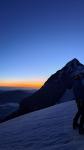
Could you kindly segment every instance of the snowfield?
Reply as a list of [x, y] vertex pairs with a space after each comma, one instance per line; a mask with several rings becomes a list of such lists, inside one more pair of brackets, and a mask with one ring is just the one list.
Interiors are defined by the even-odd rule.
[[72, 120], [74, 115], [76, 111], [76, 106], [75, 101], [71, 101], [69, 102], [65, 102], [48, 108], [41, 110], [28, 114], [24, 115], [8, 121], [4, 123], [0, 124], [0, 150], [84, 150], [84, 137], [83, 135], [79, 135], [77, 130], [74, 131], [72, 128]]

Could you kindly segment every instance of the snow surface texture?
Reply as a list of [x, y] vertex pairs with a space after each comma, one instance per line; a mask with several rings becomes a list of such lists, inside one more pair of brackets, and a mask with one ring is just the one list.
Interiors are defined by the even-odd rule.
[[84, 150], [84, 137], [82, 134], [81, 136], [79, 135], [77, 129], [75, 132], [72, 128], [72, 120], [74, 115], [76, 111], [76, 106], [75, 101], [69, 101], [71, 102], [66, 102], [41, 110], [28, 114], [24, 115], [14, 119], [8, 121], [4, 123], [0, 124], [0, 150]]

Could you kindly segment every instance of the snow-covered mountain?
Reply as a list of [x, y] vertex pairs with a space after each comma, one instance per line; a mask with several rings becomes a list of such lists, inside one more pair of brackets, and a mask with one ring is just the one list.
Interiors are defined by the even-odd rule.
[[[15, 111], [9, 114], [9, 111], [8, 113], [9, 115], [2, 119], [0, 119], [0, 122], [2, 122], [15, 117], [21, 115], [22, 115], [26, 113], [32, 112], [37, 110], [51, 106], [65, 101], [73, 100], [74, 98], [73, 90], [71, 89], [70, 91], [70, 84], [73, 85], [73, 81], [72, 79], [75, 75], [80, 73], [80, 72], [84, 73], [84, 65], [80, 63], [77, 59], [74, 59], [69, 62], [60, 70], [59, 70], [49, 78], [41, 88], [33, 94], [32, 95], [25, 98], [21, 101], [20, 106], [17, 111]], [[68, 100], [67, 98], [68, 96]]]
[[41, 110], [24, 115], [8, 121], [4, 123], [0, 124], [0, 150], [75, 150], [84, 150], [84, 136], [80, 135], [82, 136], [79, 135], [77, 130], [74, 131], [72, 127], [72, 120], [74, 115], [76, 111], [76, 106], [75, 101], [69, 101], [71, 102], [67, 102], [52, 106], [52, 107]]
[[[57, 103], [63, 102], [62, 101], [61, 97], [65, 94], [70, 85], [71, 84], [72, 86], [72, 80], [73, 76], [76, 76], [74, 75], [81, 73], [79, 72], [84, 72], [84, 65], [80, 63], [77, 59], [74, 59], [72, 60], [65, 65], [62, 69], [58, 71], [49, 78], [42, 87], [42, 88], [38, 90], [38, 91], [28, 98], [23, 99], [23, 100], [20, 106], [20, 114], [31, 112], [36, 110], [51, 106], [56, 104]], [[70, 91], [69, 93], [68, 91], [69, 95], [67, 96], [70, 96]], [[72, 100], [73, 98], [75, 96], [72, 96]], [[73, 95], [72, 93], [71, 91], [71, 95]], [[61, 98], [61, 102], [60, 100]]]

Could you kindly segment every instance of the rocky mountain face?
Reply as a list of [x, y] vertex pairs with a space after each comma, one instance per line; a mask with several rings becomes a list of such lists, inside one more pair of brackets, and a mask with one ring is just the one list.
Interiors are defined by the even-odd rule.
[[23, 99], [23, 100], [20, 106], [20, 112], [21, 114], [30, 112], [40, 109], [51, 106], [57, 103], [59, 103], [59, 100], [62, 96], [66, 90], [66, 89], [71, 88], [70, 85], [72, 85], [72, 79], [75, 75], [81, 73], [79, 72], [84, 72], [84, 65], [80, 63], [77, 59], [74, 59], [72, 60], [65, 65], [62, 69], [58, 71], [49, 78], [45, 83], [38, 91], [28, 98]]

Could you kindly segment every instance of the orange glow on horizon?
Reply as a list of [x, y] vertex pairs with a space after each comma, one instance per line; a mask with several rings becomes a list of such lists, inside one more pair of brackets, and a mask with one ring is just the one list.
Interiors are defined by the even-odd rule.
[[41, 87], [44, 83], [43, 81], [26, 81], [28, 82], [24, 81], [0, 81], [0, 87], [10, 87], [23, 88], [36, 88], [37, 89]]

